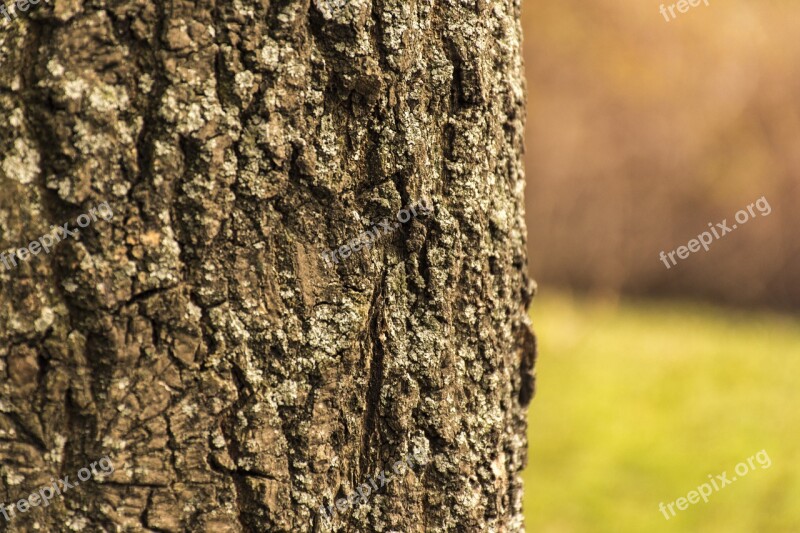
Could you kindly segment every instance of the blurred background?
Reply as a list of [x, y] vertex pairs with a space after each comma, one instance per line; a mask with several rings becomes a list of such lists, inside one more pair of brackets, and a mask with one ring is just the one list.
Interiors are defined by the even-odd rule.
[[[528, 233], [531, 272], [541, 288], [531, 311], [540, 346], [536, 397], [531, 405], [525, 505], [527, 531], [552, 533], [673, 531], [734, 532], [800, 532], [800, 295], [800, 2], [785, 0], [709, 0], [667, 22], [659, 10], [661, 2], [622, 0], [523, 1], [524, 49], [529, 98], [526, 148]], [[658, 505], [670, 503], [703, 483], [763, 450], [772, 458], [770, 468], [759, 468], [667, 521]], [[669, 269], [659, 259], [725, 218], [731, 226], [736, 212], [764, 197], [773, 211], [750, 221]]]

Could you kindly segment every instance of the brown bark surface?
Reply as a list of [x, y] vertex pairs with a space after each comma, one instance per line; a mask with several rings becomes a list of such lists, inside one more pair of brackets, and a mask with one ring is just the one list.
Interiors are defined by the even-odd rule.
[[[49, 232], [106, 201], [114, 213], [9, 270], [0, 265], [0, 503], [8, 505], [108, 455], [115, 472], [86, 482], [7, 521], [0, 515], [0, 531], [304, 532], [309, 531], [522, 531], [520, 471], [526, 458], [526, 406], [533, 392], [534, 342], [525, 312], [534, 288], [526, 276], [521, 153], [524, 107], [518, 1], [314, 0], [173, 0], [56, 0], [38, 3], [0, 33], [0, 251], [13, 251]], [[424, 197], [433, 207], [332, 266], [321, 257]], [[326, 519], [320, 512], [411, 453], [417, 462], [360, 502]]]

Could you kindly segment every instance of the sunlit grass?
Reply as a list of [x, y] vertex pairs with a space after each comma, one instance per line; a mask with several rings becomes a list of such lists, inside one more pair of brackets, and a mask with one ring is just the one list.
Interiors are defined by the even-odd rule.
[[[537, 296], [532, 314], [541, 349], [537, 371], [537, 393], [530, 411], [529, 466], [525, 473], [525, 509], [527, 530], [534, 533], [691, 531], [716, 532], [800, 532], [800, 387], [800, 320], [762, 313], [751, 314], [679, 304], [609, 303], [550, 295]], [[710, 496], [708, 504], [701, 501], [667, 521], [658, 509], [659, 502], [670, 503], [708, 480], [708, 474], [732, 473], [735, 465], [765, 449], [773, 463], [768, 469], [758, 468]]]

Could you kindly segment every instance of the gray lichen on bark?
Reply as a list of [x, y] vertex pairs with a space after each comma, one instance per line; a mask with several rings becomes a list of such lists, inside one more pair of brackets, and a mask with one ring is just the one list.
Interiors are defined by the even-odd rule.
[[[0, 228], [1, 249], [18, 248], [103, 200], [111, 203], [115, 218], [92, 225], [54, 250], [0, 276], [0, 502], [9, 503], [110, 453], [117, 470], [108, 480], [88, 483], [48, 505], [14, 517], [8, 531], [44, 531], [522, 531], [520, 471], [526, 459], [526, 406], [533, 392], [534, 342], [525, 313], [534, 289], [526, 274], [521, 155], [524, 107], [518, 2], [361, 0], [109, 1], [58, 0], [39, 7], [0, 36]], [[320, 255], [425, 196], [435, 208], [332, 267]], [[360, 505], [327, 521], [318, 512], [410, 452], [424, 461]]]

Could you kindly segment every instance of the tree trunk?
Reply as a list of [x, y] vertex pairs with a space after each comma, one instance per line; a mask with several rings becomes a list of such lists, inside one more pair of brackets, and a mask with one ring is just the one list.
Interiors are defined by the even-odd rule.
[[518, 1], [301, 0], [171, 1], [43, 0], [0, 29], [0, 245], [9, 266], [0, 265], [0, 504], [0, 531], [296, 532], [301, 531], [523, 531], [520, 473], [526, 458], [526, 406], [533, 392], [534, 343], [525, 313], [534, 289], [527, 277], [521, 157], [524, 107]]

